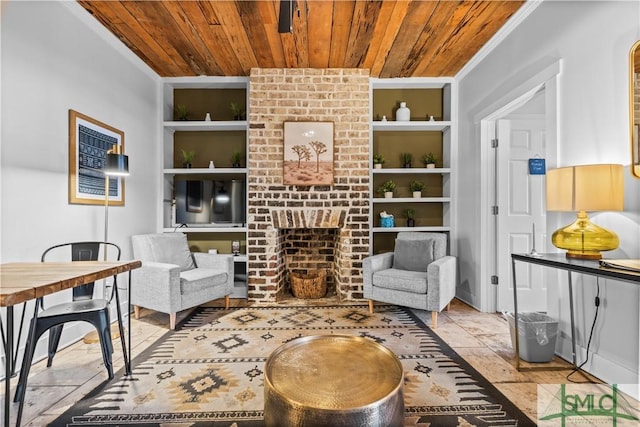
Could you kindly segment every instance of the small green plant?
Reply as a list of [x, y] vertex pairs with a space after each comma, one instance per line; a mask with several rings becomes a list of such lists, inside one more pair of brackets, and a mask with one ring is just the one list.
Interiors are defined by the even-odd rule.
[[401, 160], [404, 168], [405, 167], [411, 167], [412, 158], [412, 154], [410, 153], [402, 153], [401, 156]]
[[182, 152], [183, 160], [185, 164], [191, 164], [195, 155], [195, 151], [185, 151], [183, 148]]
[[408, 219], [414, 219], [415, 212], [414, 209], [407, 209], [406, 214]]
[[376, 164], [381, 164], [385, 163], [385, 161], [384, 157], [380, 154], [374, 154], [373, 159], [373, 163]]
[[235, 102], [231, 102], [230, 104], [230, 108], [233, 114], [234, 121], [235, 120], [241, 120], [245, 118], [245, 111], [239, 104]]
[[233, 167], [240, 167], [243, 155], [241, 152], [237, 151], [236, 151], [232, 153], [232, 155], [231, 159]]
[[412, 181], [409, 186], [410, 190], [413, 192], [422, 191], [424, 187], [425, 186], [423, 182], [419, 181]]
[[175, 108], [176, 115], [178, 119], [183, 121], [188, 119], [188, 111], [186, 106], [181, 104], [177, 104]]
[[436, 164], [436, 163], [438, 159], [437, 157], [434, 153], [430, 152], [429, 153], [424, 155], [423, 160], [426, 166], [427, 165], [432, 164]]
[[379, 187], [378, 192], [383, 193], [389, 192], [393, 192], [395, 190], [396, 186], [395, 182], [391, 180], [389, 180], [385, 182]]

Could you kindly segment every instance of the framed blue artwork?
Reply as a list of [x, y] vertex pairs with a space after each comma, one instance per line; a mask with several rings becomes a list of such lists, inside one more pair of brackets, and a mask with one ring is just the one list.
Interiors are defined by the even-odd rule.
[[532, 175], [544, 175], [546, 174], [546, 170], [545, 159], [541, 158], [532, 158], [530, 159], [529, 160], [529, 174]]
[[120, 145], [120, 150], [124, 153], [124, 132], [90, 117], [73, 110], [69, 110], [69, 204], [84, 204], [97, 205], [104, 204], [106, 198], [105, 187], [108, 186], [109, 206], [123, 206], [125, 201], [124, 180], [120, 177], [109, 176], [108, 185], [103, 171], [107, 152], [115, 146]]

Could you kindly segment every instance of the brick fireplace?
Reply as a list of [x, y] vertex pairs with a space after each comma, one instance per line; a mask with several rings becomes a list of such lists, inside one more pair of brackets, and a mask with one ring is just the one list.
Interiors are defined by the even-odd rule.
[[[369, 254], [369, 77], [367, 70], [347, 69], [251, 69], [250, 86], [248, 176], [248, 296], [250, 300], [265, 303], [274, 302], [285, 295], [287, 269], [327, 268], [329, 286], [340, 300], [362, 299], [362, 259]], [[334, 185], [291, 186], [283, 184], [283, 126], [284, 121], [332, 121], [334, 125]]]

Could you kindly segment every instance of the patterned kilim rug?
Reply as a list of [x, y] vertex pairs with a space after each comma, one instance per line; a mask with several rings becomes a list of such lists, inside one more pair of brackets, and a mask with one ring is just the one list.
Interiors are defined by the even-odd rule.
[[263, 425], [264, 389], [264, 365], [267, 357], [279, 346], [301, 336], [328, 334], [342, 334], [366, 337], [386, 346], [398, 356], [404, 368], [405, 426], [531, 426], [536, 425], [502, 395], [499, 391], [458, 355], [408, 309], [394, 306], [376, 306], [376, 311], [372, 316], [365, 305], [344, 306], [288, 307], [247, 307], [228, 311], [218, 308], [201, 308], [176, 331], [170, 332], [133, 360], [133, 377], [124, 377], [120, 371], [114, 379], [79, 402], [50, 425], [57, 426], [231, 426], [246, 427]]

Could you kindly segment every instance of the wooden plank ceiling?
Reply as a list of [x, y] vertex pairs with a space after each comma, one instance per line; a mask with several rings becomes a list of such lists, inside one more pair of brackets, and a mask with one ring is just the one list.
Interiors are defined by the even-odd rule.
[[448, 0], [434, 1], [412, 0], [294, 0], [293, 33], [278, 33], [279, 0], [115, 1], [78, 0], [80, 4], [161, 76], [248, 76], [251, 68], [369, 68], [371, 77], [421, 77], [454, 76], [523, 4], [525, 0]]

